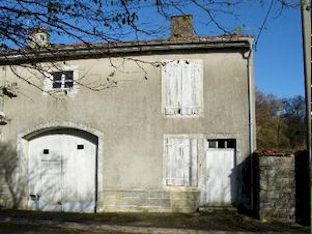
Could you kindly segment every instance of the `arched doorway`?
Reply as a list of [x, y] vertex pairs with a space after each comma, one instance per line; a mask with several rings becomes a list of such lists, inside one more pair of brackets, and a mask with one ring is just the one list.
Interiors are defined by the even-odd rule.
[[33, 210], [54, 211], [87, 212], [96, 212], [97, 188], [97, 166], [98, 137], [88, 132], [73, 128], [51, 128], [30, 134], [27, 138], [28, 144], [27, 155], [28, 153], [28, 173], [28, 207]]

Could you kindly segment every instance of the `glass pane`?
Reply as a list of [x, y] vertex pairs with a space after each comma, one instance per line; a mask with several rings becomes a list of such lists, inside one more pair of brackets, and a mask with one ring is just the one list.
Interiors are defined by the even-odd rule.
[[65, 88], [69, 88], [73, 87], [73, 71], [64, 71], [63, 73], [65, 76], [65, 85], [64, 83]]
[[59, 81], [60, 83], [61, 80], [62, 72], [54, 72], [50, 74], [53, 76], [53, 82], [55, 82]]
[[226, 141], [227, 140], [220, 139], [222, 140], [218, 140], [218, 148], [226, 148], [226, 143], [225, 145]]
[[55, 89], [61, 88], [61, 77], [62, 73], [60, 72], [54, 72], [50, 74], [53, 76], [52, 80], [53, 78], [52, 83], [52, 87]]
[[235, 139], [231, 139], [227, 140], [227, 148], [236, 148], [236, 143]]
[[63, 73], [65, 76], [65, 80], [73, 80], [73, 71], [64, 71]]
[[58, 89], [56, 88], [61, 88], [61, 82], [53, 82], [53, 88]]
[[208, 140], [208, 148], [217, 148], [217, 140]]
[[65, 88], [69, 88], [73, 87], [73, 81], [65, 81]]

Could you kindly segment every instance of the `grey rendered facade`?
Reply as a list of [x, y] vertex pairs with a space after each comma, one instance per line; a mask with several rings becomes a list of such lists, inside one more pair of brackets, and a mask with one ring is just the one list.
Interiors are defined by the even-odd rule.
[[[108, 48], [104, 43], [91, 48], [80, 46], [66, 46], [57, 48], [58, 56], [40, 52], [40, 63], [48, 65], [48, 61], [73, 69], [76, 75], [73, 88], [54, 92], [50, 95], [24, 82], [11, 72], [8, 64], [13, 64], [18, 72], [45, 91], [46, 85], [41, 73], [32, 74], [26, 69], [17, 65], [32, 60], [21, 56], [12, 56], [1, 60], [1, 71], [2, 82], [16, 82], [20, 94], [14, 99], [5, 98], [2, 110], [10, 120], [7, 125], [1, 127], [2, 141], [12, 143], [16, 146], [19, 160], [19, 168], [17, 177], [27, 178], [29, 159], [28, 145], [37, 134], [47, 134], [53, 130], [72, 129], [88, 133], [97, 138], [95, 170], [96, 175], [95, 190], [95, 204], [97, 212], [125, 211], [174, 212], [191, 212], [199, 208], [201, 191], [198, 185], [201, 158], [205, 155], [204, 146], [208, 139], [235, 139], [235, 151], [234, 166], [231, 172], [231, 204], [237, 207], [250, 208], [250, 189], [246, 191], [243, 179], [243, 166], [253, 149], [254, 141], [254, 99], [253, 68], [251, 47], [252, 39], [248, 37], [236, 36], [202, 38], [182, 38], [175, 40], [118, 43]], [[164, 85], [162, 71], [164, 66], [154, 65], [170, 60], [200, 61], [202, 65], [202, 85], [199, 89], [202, 102], [200, 114], [190, 117], [168, 116], [164, 110]], [[189, 137], [197, 139], [196, 181], [188, 186], [171, 186], [165, 183], [166, 172], [165, 139], [169, 136]], [[98, 91], [88, 89], [108, 79], [116, 85], [109, 88]], [[24, 182], [23, 209], [30, 209], [29, 205], [28, 182]]]

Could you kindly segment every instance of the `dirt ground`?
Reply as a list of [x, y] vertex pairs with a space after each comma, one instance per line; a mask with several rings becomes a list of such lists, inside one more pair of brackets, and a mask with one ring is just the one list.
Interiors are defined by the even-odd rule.
[[110, 231], [92, 230], [93, 229], [87, 230], [83, 230], [75, 228], [61, 227], [55, 227], [52, 225], [44, 225], [22, 224], [4, 223], [0, 223], [0, 233], [7, 234], [116, 234], [121, 232]]
[[[91, 214], [69, 213], [40, 212], [28, 211], [4, 210], [0, 210], [0, 233], [20, 234], [41, 233], [53, 234], [58, 233], [63, 234], [68, 233], [91, 234], [102, 233], [100, 234], [131, 233], [310, 233], [309, 227], [305, 227], [297, 224], [277, 221], [262, 221], [243, 215], [236, 213], [235, 211], [223, 210], [190, 214], [154, 213], [107, 213]], [[190, 230], [185, 232], [182, 230]]]

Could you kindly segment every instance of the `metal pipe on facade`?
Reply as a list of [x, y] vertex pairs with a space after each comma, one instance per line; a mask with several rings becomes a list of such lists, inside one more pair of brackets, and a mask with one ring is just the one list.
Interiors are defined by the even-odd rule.
[[247, 61], [247, 65], [248, 93], [248, 102], [249, 110], [248, 114], [249, 122], [249, 149], [250, 165], [251, 172], [250, 176], [251, 182], [250, 190], [251, 188], [250, 195], [250, 208], [253, 212], [254, 206], [254, 192], [253, 185], [254, 187], [253, 176], [253, 154], [256, 147], [255, 146], [255, 117], [254, 119], [255, 113], [254, 99], [253, 72], [253, 54], [252, 50], [253, 42], [252, 40], [249, 41], [250, 45], [250, 48], [248, 52], [247, 56], [243, 56], [245, 57]]
[[[304, 68], [305, 86], [306, 108], [307, 133], [306, 142], [306, 147], [308, 152], [309, 160], [310, 175], [309, 179], [310, 185], [310, 201], [312, 200], [311, 173], [312, 166], [311, 165], [311, 108], [311, 45], [311, 1], [306, 0], [301, 2], [301, 12], [302, 34], [303, 51], [304, 59]], [[310, 211], [310, 218], [312, 224], [312, 205]]]

